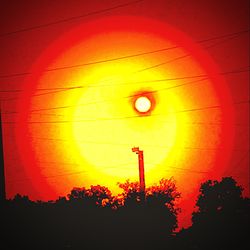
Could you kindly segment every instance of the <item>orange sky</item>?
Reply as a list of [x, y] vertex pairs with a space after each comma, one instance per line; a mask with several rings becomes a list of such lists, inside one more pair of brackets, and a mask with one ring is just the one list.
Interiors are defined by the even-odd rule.
[[[73, 186], [88, 186], [92, 184], [102, 184], [107, 186], [115, 193], [120, 192], [115, 183], [129, 179], [138, 180], [137, 157], [131, 151], [132, 146], [138, 146], [144, 150], [146, 182], [149, 186], [163, 177], [174, 177], [183, 196], [182, 200], [183, 214], [190, 212], [201, 180], [231, 175], [248, 191], [249, 162], [248, 123], [249, 98], [248, 93], [248, 37], [246, 32], [238, 33], [248, 29], [246, 1], [224, 1], [218, 2], [182, 1], [145, 1], [107, 11], [108, 7], [119, 5], [109, 1], [102, 3], [95, 1], [58, 1], [54, 1], [52, 5], [45, 1], [29, 1], [19, 6], [19, 1], [12, 1], [15, 5], [5, 2], [5, 11], [1, 16], [4, 24], [1, 28], [1, 34], [34, 26], [36, 28], [25, 31], [0, 36], [1, 42], [1, 62], [0, 85], [3, 117], [5, 161], [7, 195], [11, 197], [16, 193], [26, 194], [35, 199], [54, 199], [58, 196], [67, 194]], [[134, 109], [133, 104], [134, 98], [140, 93], [149, 93], [155, 103], [151, 112], [147, 115], [140, 115]], [[38, 28], [35, 26], [91, 12], [102, 9], [100, 14]], [[15, 73], [30, 73], [18, 76], [13, 76]], [[228, 34], [235, 34], [222, 38], [218, 37]], [[221, 75], [220, 72], [232, 72]], [[226, 12], [224, 7], [227, 2]]]

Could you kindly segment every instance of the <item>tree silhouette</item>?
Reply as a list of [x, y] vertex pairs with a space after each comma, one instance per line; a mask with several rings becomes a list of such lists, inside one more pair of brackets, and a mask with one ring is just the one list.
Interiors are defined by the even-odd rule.
[[215, 181], [209, 180], [202, 184], [200, 188], [200, 193], [197, 200], [196, 209], [192, 216], [192, 220], [193, 224], [191, 228], [181, 233], [182, 237], [186, 238], [191, 250], [195, 248], [199, 249], [245, 249], [245, 243], [247, 243], [247, 233], [249, 229], [249, 216], [250, 206], [249, 199], [242, 197], [242, 187], [238, 186], [235, 180], [231, 177], [225, 177], [220, 181]]
[[130, 207], [134, 207], [139, 205], [143, 205], [142, 202], [142, 195], [145, 195], [141, 193], [140, 188], [139, 182], [131, 182], [128, 180], [127, 179], [125, 183], [118, 183], [118, 185], [123, 191], [121, 195], [120, 195], [123, 199], [123, 206]]
[[[67, 197], [60, 197], [55, 201], [31, 201], [27, 196], [17, 195], [11, 200], [6, 201], [0, 222], [4, 229], [3, 237], [9, 249], [15, 249], [18, 241], [18, 248], [33, 249], [130, 249], [144, 250], [151, 249], [163, 250], [192, 249], [204, 250], [209, 249], [244, 249], [244, 245], [247, 241], [247, 234], [249, 227], [249, 199], [242, 197], [242, 189], [232, 177], [226, 177], [219, 181], [209, 180], [200, 185], [200, 193], [197, 199], [196, 208], [192, 218], [193, 224], [190, 228], [182, 230], [173, 237], [173, 232], [177, 226], [177, 216], [180, 210], [176, 205], [176, 201], [180, 196], [173, 179], [161, 179], [159, 183], [147, 188], [144, 195], [140, 191], [139, 183], [127, 181], [118, 185], [124, 190], [120, 195], [113, 196], [108, 188], [98, 185], [94, 185], [88, 188], [73, 188]], [[12, 240], [7, 240], [10, 235]], [[145, 199], [141, 196], [145, 195]]]
[[225, 177], [220, 181], [213, 181], [209, 180], [201, 185], [200, 192], [196, 205], [199, 211], [193, 213], [193, 222], [202, 217], [203, 214], [207, 214], [205, 215], [216, 213], [221, 210], [221, 213], [231, 211], [233, 212], [239, 205], [242, 201], [242, 187], [237, 186], [236, 182], [233, 178], [229, 177]]
[[[127, 235], [133, 242], [133, 249], [160, 249], [171, 235], [173, 231], [177, 226], [177, 216], [179, 209], [175, 207], [175, 201], [180, 197], [180, 193], [178, 193], [175, 184], [173, 180], [162, 179], [158, 184], [146, 189], [145, 194], [140, 191], [140, 186], [138, 182], [131, 182], [128, 180], [124, 183], [119, 183], [119, 187], [123, 189], [124, 204], [120, 208], [118, 211], [120, 222], [123, 226], [121, 230], [123, 235]], [[132, 247], [128, 245], [126, 245], [127, 249]]]
[[16, 194], [12, 201], [13, 204], [18, 204], [20, 206], [24, 205], [29, 206], [27, 205], [32, 205], [32, 203], [29, 199], [28, 196], [23, 195], [25, 196], [23, 196], [19, 194]]
[[176, 199], [180, 198], [180, 194], [177, 190], [175, 183], [173, 179], [164, 179], [164, 178], [159, 181], [159, 185], [153, 185], [146, 189], [146, 198], [148, 206], [154, 206], [158, 205], [167, 206], [170, 210], [171, 212], [176, 213], [180, 210], [175, 208], [175, 203]]
[[127, 179], [125, 183], [118, 183], [119, 187], [123, 189], [123, 193], [121, 194], [122, 198], [123, 196], [124, 204], [122, 205], [127, 206], [144, 205], [144, 199], [142, 199], [142, 196], [146, 195], [146, 202], [147, 206], [167, 206], [173, 213], [177, 212], [179, 211], [174, 208], [176, 199], [180, 198], [180, 194], [177, 190], [175, 183], [173, 179], [168, 179], [162, 178], [159, 182], [159, 184], [154, 185], [147, 188], [144, 195], [140, 190], [140, 186], [139, 182], [131, 182]]
[[96, 206], [100, 206], [104, 207], [107, 206], [111, 206], [112, 200], [112, 195], [110, 190], [106, 187], [98, 185], [94, 186], [93, 184], [89, 189], [84, 188], [86, 187], [78, 188], [74, 188], [72, 189], [70, 194], [67, 195], [68, 198], [70, 202], [76, 203], [80, 203], [86, 207], [90, 207], [92, 208]]

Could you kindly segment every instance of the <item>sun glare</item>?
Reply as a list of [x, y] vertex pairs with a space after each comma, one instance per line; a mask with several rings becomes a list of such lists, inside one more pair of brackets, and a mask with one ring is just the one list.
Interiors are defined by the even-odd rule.
[[[96, 183], [108, 186], [113, 192], [118, 192], [117, 182], [122, 182], [127, 179], [138, 180], [137, 158], [131, 154], [131, 147], [137, 145], [144, 151], [146, 182], [148, 186], [162, 178], [174, 176], [180, 186], [185, 186], [190, 177], [177, 167], [189, 169], [209, 171], [217, 154], [217, 150], [197, 151], [197, 148], [216, 148], [219, 144], [222, 131], [220, 126], [214, 126], [211, 134], [211, 126], [200, 126], [208, 120], [215, 122], [222, 118], [220, 109], [206, 109], [200, 113], [199, 108], [217, 105], [219, 99], [215, 87], [214, 79], [192, 79], [192, 76], [203, 75], [209, 72], [187, 48], [190, 41], [170, 27], [147, 19], [129, 18], [109, 18], [85, 24], [55, 42], [34, 66], [34, 74], [27, 81], [27, 88], [30, 92], [25, 93], [20, 102], [20, 121], [17, 128], [18, 142], [23, 162], [34, 181], [33, 185], [48, 197], [39, 182], [44, 179], [44, 185], [52, 189], [47, 192], [62, 195], [74, 186], [91, 185]], [[49, 88], [59, 89], [55, 95], [41, 95], [40, 90]], [[45, 72], [49, 68], [62, 68], [66, 65], [82, 65], [70, 69]], [[200, 182], [201, 174], [193, 177], [192, 182]], [[58, 176], [58, 178], [43, 178], [50, 176]], [[22, 110], [32, 110], [30, 114]], [[55, 163], [63, 157], [60, 164]], [[30, 137], [38, 138], [33, 142]], [[42, 162], [46, 161], [46, 169]], [[223, 85], [221, 80], [218, 88]]]

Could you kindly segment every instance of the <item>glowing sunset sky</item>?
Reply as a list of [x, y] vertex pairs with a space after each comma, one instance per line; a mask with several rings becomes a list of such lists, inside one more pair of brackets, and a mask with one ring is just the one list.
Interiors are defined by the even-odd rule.
[[[219, 179], [223, 176], [233, 176], [245, 189], [245, 195], [249, 195], [249, 70], [249, 10], [248, 1], [166, 1], [66, 1], [6, 1], [1, 8], [1, 48], [0, 91], [3, 127], [6, 181], [7, 196], [11, 197], [17, 193], [28, 195], [32, 199], [53, 199], [68, 194], [72, 187], [99, 184], [107, 186], [116, 194], [120, 191], [115, 183], [127, 180], [138, 180], [137, 156], [130, 149], [137, 145], [144, 151], [146, 185], [152, 184], [163, 178], [174, 178], [183, 197], [181, 203], [184, 215], [191, 211], [201, 182], [210, 178]], [[146, 97], [151, 103], [150, 109], [140, 113], [134, 106], [138, 97]]]

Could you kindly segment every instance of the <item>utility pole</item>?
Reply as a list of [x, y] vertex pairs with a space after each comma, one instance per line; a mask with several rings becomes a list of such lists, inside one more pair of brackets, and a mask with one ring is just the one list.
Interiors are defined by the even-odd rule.
[[140, 188], [140, 191], [145, 194], [145, 184], [144, 167], [144, 160], [143, 151], [138, 149], [140, 148], [138, 147], [133, 147], [132, 150], [132, 152], [134, 152], [138, 155], [139, 171]]
[[0, 203], [1, 205], [5, 203], [6, 199], [5, 184], [4, 164], [3, 144], [2, 129], [1, 111], [1, 105], [0, 108]]

